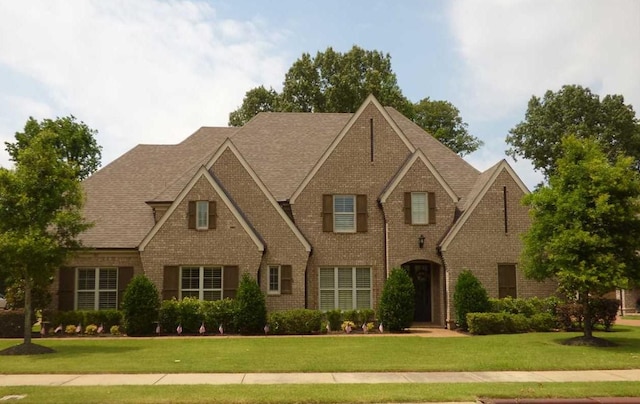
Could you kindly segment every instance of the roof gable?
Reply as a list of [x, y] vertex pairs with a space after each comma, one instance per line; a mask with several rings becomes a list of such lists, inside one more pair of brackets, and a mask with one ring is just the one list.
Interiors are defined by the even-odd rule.
[[531, 193], [526, 186], [508, 163], [504, 159], [484, 172], [480, 179], [478, 184], [474, 187], [475, 195], [470, 195], [466, 204], [467, 208], [453, 226], [447, 235], [443, 239], [440, 246], [442, 251], [446, 251], [448, 247], [453, 240], [477, 207], [496, 180], [501, 172], [505, 171], [511, 176], [518, 187], [526, 194]]
[[205, 178], [217, 193], [238, 222], [253, 241], [259, 251], [265, 251], [265, 246], [261, 238], [241, 213], [219, 183], [209, 172], [203, 165], [180, 193], [173, 202], [167, 211], [140, 243], [138, 250], [142, 252], [155, 235], [177, 208], [200, 178]]

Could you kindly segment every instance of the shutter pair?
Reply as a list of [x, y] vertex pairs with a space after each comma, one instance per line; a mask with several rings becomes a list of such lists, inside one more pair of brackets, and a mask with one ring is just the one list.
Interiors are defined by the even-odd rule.
[[[367, 217], [367, 195], [362, 194], [360, 195], [356, 195], [356, 232], [367, 232], [368, 228]], [[332, 194], [325, 194], [323, 197], [323, 232], [333, 232], [333, 214], [334, 200]]]
[[[76, 272], [75, 268], [69, 267], [61, 267], [59, 273], [58, 309], [61, 311], [69, 311], [74, 310], [75, 286], [76, 285], [75, 278]], [[120, 308], [126, 287], [127, 287], [133, 276], [133, 267], [118, 267], [118, 308]]]
[[[177, 266], [165, 266], [163, 274], [163, 285], [162, 296], [163, 300], [170, 300], [175, 297], [177, 299], [179, 298], [180, 268]], [[239, 266], [223, 266], [223, 287], [222, 298], [235, 298], [239, 282]]]
[[[188, 229], [196, 229], [197, 204], [195, 203], [198, 201], [188, 201]], [[208, 214], [209, 214], [208, 227], [210, 229], [216, 229], [216, 201], [209, 201]]]
[[[428, 216], [428, 224], [436, 224], [436, 201], [434, 192], [427, 192]], [[412, 201], [411, 192], [404, 192], [404, 212], [405, 224], [412, 224]]]

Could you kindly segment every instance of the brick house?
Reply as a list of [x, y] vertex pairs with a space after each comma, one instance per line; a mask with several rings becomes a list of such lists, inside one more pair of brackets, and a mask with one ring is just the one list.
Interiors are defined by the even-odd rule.
[[178, 145], [139, 145], [84, 181], [87, 197], [84, 216], [96, 225], [81, 236], [89, 248], [60, 270], [53, 288], [59, 310], [117, 308], [130, 277], [143, 273], [155, 283], [165, 299], [193, 296], [203, 299], [234, 297], [239, 277], [246, 272], [255, 277], [265, 293], [268, 310], [296, 308], [329, 309], [376, 308], [388, 272], [394, 267], [406, 267], [416, 286], [415, 321], [445, 326], [454, 316], [451, 299], [458, 274], [464, 269], [472, 269], [492, 296], [546, 296], [554, 293], [556, 284], [527, 280], [517, 268], [521, 249], [520, 235], [529, 225], [529, 215], [519, 201], [528, 190], [505, 160], [481, 173], [393, 108], [383, 106], [371, 95], [355, 113], [260, 113], [241, 128], [201, 128]]

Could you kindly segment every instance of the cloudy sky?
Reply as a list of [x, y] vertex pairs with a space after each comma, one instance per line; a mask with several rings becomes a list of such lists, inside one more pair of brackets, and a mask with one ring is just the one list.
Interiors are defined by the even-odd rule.
[[[414, 102], [426, 97], [448, 100], [458, 107], [472, 134], [482, 139], [486, 145], [467, 159], [481, 171], [504, 157], [506, 135], [524, 116], [527, 102], [532, 95], [542, 96], [547, 89], [557, 90], [564, 84], [580, 84], [601, 95], [619, 93], [638, 110], [640, 105], [640, 0], [526, 0], [442, 1], [406, 0], [397, 2], [370, 0], [281, 1], [243, 0], [214, 1], [192, 0], [81, 1], [77, 0], [0, 1], [0, 141], [11, 141], [30, 115], [38, 119], [73, 115], [99, 131], [98, 141], [103, 147], [103, 166], [139, 143], [178, 143], [201, 126], [227, 126], [228, 114], [239, 106], [246, 91], [260, 84], [280, 90], [285, 72], [304, 51], [313, 54], [330, 46], [342, 52], [356, 45], [389, 53], [402, 91]], [[525, 161], [515, 163], [516, 170], [530, 187], [541, 180]], [[0, 166], [10, 166], [7, 154], [1, 146]]]

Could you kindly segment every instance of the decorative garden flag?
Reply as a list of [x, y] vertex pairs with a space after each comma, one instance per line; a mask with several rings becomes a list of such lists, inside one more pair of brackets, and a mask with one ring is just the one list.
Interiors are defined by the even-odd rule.
[[55, 328], [54, 333], [57, 333], [55, 334], [62, 332], [63, 329], [62, 324], [60, 324]]
[[177, 328], [176, 329], [176, 330], [179, 336], [180, 335], [181, 335], [183, 331], [183, 329], [180, 323]]
[[367, 333], [368, 329], [367, 331], [367, 327], [366, 323], [363, 323], [362, 325], [362, 329], [364, 333]]
[[201, 335], [205, 334], [206, 330], [205, 326], [204, 325], [204, 321], [199, 328], [199, 332]]
[[103, 324], [100, 324], [100, 325], [97, 330], [97, 334], [99, 334], [103, 333], [104, 329]]
[[326, 328], [327, 332], [329, 333], [331, 332], [331, 328], [329, 323], [327, 323]]
[[43, 337], [46, 333], [46, 331], [44, 323], [41, 323], [41, 328], [40, 333]]
[[161, 328], [159, 323], [158, 323], [155, 330], [156, 334], [158, 334], [158, 336], [161, 332]]
[[224, 333], [223, 325], [221, 324], [220, 323], [219, 329], [218, 329], [220, 334], [223, 335]]
[[347, 324], [347, 326], [345, 328], [346, 333], [350, 333], [352, 332], [352, 328], [350, 324]]
[[79, 324], [78, 325], [76, 328], [76, 333], [80, 334], [81, 332], [82, 334], [82, 326], [83, 325]]
[[380, 333], [383, 333], [384, 330], [383, 325], [381, 322], [378, 328]]

